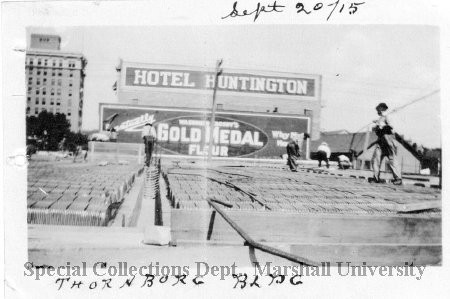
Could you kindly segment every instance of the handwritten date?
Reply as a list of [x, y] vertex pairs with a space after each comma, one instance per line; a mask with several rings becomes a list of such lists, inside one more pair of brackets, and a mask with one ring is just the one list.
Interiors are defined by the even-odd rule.
[[[326, 5], [329, 7], [333, 7], [332, 8], [327, 18], [327, 22], [328, 21], [335, 11], [337, 7], [340, 7], [339, 12], [339, 13], [343, 13], [343, 12], [347, 6], [347, 10], [350, 15], [355, 14], [358, 10], [358, 6], [366, 3], [364, 2], [351, 2], [350, 4], [346, 3], [340, 3], [340, 0], [337, 0], [337, 1]], [[304, 13], [308, 15], [312, 12], [318, 11], [322, 9], [324, 5], [322, 2], [317, 2], [311, 9], [307, 9], [303, 3], [299, 1], [296, 5], [297, 13]]]
[[[305, 4], [302, 2], [297, 2], [295, 6], [297, 14], [302, 14], [309, 15], [316, 12], [327, 9], [329, 12], [326, 20], [328, 21], [332, 16], [338, 12], [341, 13], [347, 12], [351, 15], [355, 14], [358, 10], [359, 6], [365, 4], [365, 2], [347, 2], [339, 0], [335, 0], [337, 1], [330, 3], [317, 2], [313, 5], [311, 4]], [[256, 5], [255, 9], [251, 10], [247, 9], [242, 9], [238, 8], [238, 1], [234, 1], [231, 12], [221, 18], [223, 19], [241, 17], [253, 16], [254, 23], [263, 13], [282, 13], [287, 6], [280, 4], [275, 1], [266, 5], [262, 5], [259, 1]]]
[[279, 12], [277, 13], [284, 11], [281, 9], [285, 7], [285, 6], [277, 4], [277, 1], [274, 1], [273, 4], [268, 4], [270, 5], [264, 6], [262, 5], [258, 2], [256, 6], [256, 9], [252, 11], [249, 11], [246, 9], [241, 12], [240, 13], [237, 7], [239, 1], [235, 1], [237, 2], [234, 2], [232, 11], [226, 16], [222, 17], [222, 19], [225, 19], [229, 17], [242, 17], [247, 16], [254, 15], [254, 22], [258, 19], [259, 15], [263, 12], [267, 13], [274, 12]]

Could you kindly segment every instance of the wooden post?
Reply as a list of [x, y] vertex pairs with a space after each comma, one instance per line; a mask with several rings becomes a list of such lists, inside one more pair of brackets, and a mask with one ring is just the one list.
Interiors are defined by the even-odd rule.
[[216, 107], [216, 94], [218, 82], [218, 77], [221, 75], [222, 71], [220, 67], [223, 61], [222, 59], [217, 61], [216, 65], [215, 76], [215, 80], [213, 92], [212, 114], [211, 118], [210, 127], [209, 137], [208, 158], [208, 163], [212, 162], [211, 161], [212, 155], [212, 148], [214, 143], [213, 140], [213, 135], [215, 119]]

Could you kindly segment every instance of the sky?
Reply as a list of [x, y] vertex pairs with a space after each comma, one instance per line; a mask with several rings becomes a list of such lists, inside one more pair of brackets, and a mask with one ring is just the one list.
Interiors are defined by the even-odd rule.
[[[62, 41], [61, 51], [80, 52], [87, 58], [83, 120], [83, 130], [98, 130], [98, 102], [118, 102], [112, 87], [117, 77], [115, 68], [120, 58], [126, 61], [161, 64], [171, 64], [213, 68], [217, 59], [222, 58], [224, 68], [230, 68], [313, 74], [322, 75], [322, 100], [321, 131], [347, 130], [351, 132], [363, 131], [377, 117], [374, 107], [380, 102], [385, 102], [391, 109], [415, 102], [390, 115], [396, 132], [404, 135], [406, 139], [428, 147], [441, 147], [440, 97], [439, 90], [440, 78], [439, 27], [407, 25], [224, 25], [218, 26], [162, 26], [140, 27], [87, 27], [29, 28], [28, 33], [49, 33], [61, 35]], [[433, 96], [423, 97], [433, 92]]]

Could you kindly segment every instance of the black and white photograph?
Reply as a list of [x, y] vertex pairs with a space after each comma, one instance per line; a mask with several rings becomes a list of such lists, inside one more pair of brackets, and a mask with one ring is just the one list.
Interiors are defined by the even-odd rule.
[[[294, 294], [318, 297], [397, 297], [402, 294], [412, 298], [441, 294], [438, 288], [446, 288], [438, 271], [445, 272], [445, 190], [443, 177], [447, 106], [442, 90], [445, 55], [442, 25], [431, 16], [438, 18], [437, 1], [424, 10], [424, 20], [396, 22], [397, 15], [384, 15], [384, 22], [371, 15], [372, 1], [227, 1], [217, 6], [201, 1], [187, 10], [188, 4], [141, 3], [132, 1], [85, 1], [75, 4], [35, 2], [22, 5], [32, 16], [32, 22], [21, 25], [23, 30], [4, 29], [2, 52], [3, 104], [3, 203], [5, 242], [5, 297], [171, 297], [267, 297]], [[172, 18], [138, 22], [131, 12], [144, 16], [134, 5], [138, 4], [155, 15], [168, 13]], [[396, 1], [397, 14], [418, 15], [419, 7], [401, 10], [403, 1]], [[7, 10], [5, 22], [13, 22], [12, 12], [22, 6]], [[9, 82], [8, 67], [13, 68], [14, 82]], [[99, 21], [81, 15], [92, 15], [99, 11]]]

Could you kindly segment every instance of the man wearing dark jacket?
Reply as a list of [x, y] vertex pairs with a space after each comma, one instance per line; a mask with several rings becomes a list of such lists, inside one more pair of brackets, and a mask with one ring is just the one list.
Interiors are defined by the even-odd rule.
[[288, 143], [286, 148], [288, 157], [287, 159], [287, 163], [291, 171], [296, 172], [298, 164], [296, 159], [300, 158], [303, 141], [310, 137], [308, 133], [303, 133], [293, 139]]
[[143, 128], [142, 133], [142, 137], [144, 141], [146, 159], [145, 157], [145, 164], [148, 168], [150, 166], [151, 158], [154, 145], [156, 138], [156, 132], [151, 123], [146, 123]]

